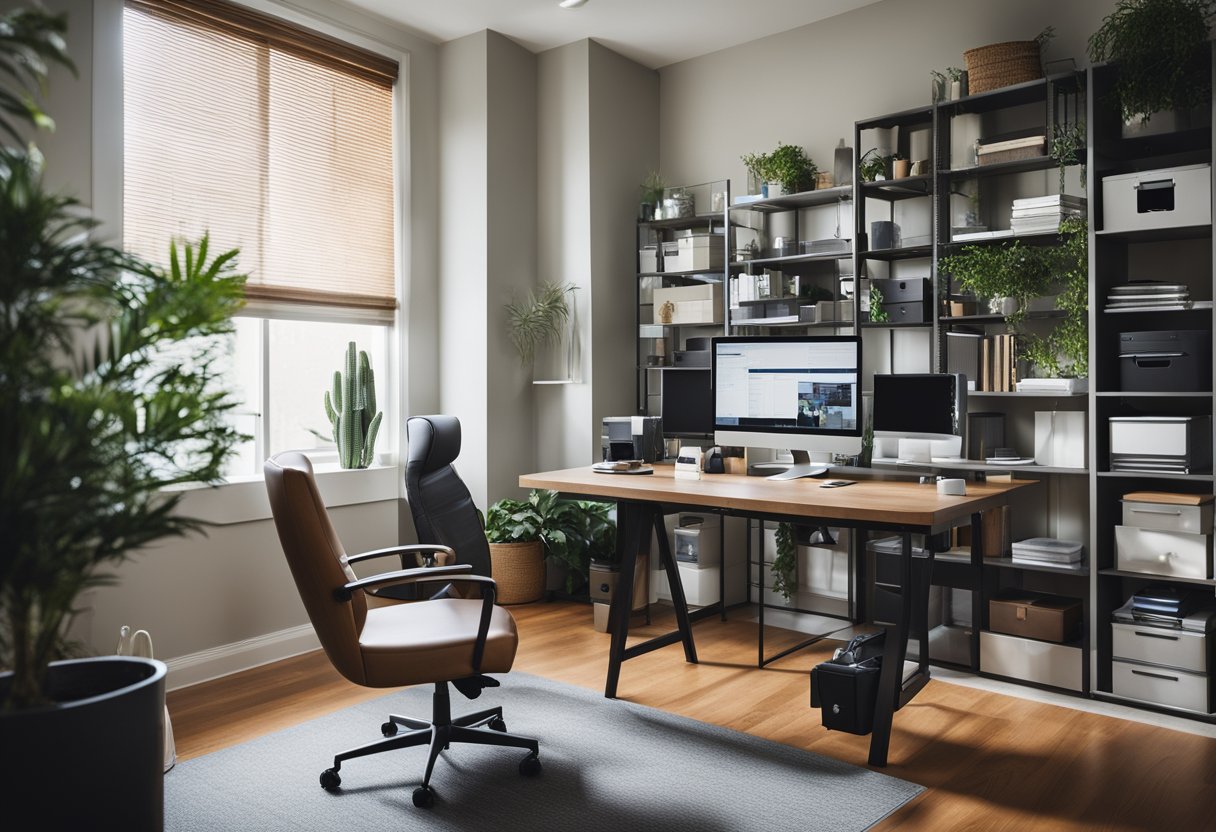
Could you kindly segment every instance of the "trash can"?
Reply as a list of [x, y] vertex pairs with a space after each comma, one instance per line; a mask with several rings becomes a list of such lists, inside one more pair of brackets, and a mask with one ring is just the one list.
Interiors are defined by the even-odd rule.
[[810, 706], [821, 709], [821, 721], [825, 728], [864, 736], [872, 732], [885, 632], [877, 632], [855, 637], [829, 661], [821, 663], [812, 669], [810, 677]]

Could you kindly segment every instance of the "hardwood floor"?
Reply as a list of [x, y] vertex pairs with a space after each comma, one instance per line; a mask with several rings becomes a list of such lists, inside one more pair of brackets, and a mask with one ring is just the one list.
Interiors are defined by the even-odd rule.
[[[897, 716], [886, 773], [924, 785], [928, 791], [878, 826], [877, 830], [1216, 830], [1216, 739], [1025, 700], [934, 680]], [[625, 662], [618, 694], [623, 698], [805, 749], [861, 766], [865, 765], [869, 739], [826, 731], [809, 705], [808, 669], [829, 655], [836, 641], [813, 646], [760, 670], [756, 669], [756, 625], [741, 611], [724, 624], [715, 619], [695, 625], [700, 665], [685, 664], [676, 645]], [[180, 761], [214, 751], [386, 693], [358, 687], [340, 678], [319, 651], [170, 693], [168, 701]], [[607, 662], [608, 635], [593, 630], [588, 606], [559, 602], [512, 606], [522, 637], [514, 669], [602, 691]], [[638, 635], [666, 631], [671, 625], [670, 615], [657, 614], [651, 627], [635, 626]], [[783, 631], [769, 629], [765, 649], [777, 652]], [[789, 632], [790, 645], [802, 636]]]

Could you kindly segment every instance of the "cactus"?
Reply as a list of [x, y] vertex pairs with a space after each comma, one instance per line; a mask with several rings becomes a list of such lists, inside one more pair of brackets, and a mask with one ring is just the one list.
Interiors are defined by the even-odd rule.
[[357, 351], [356, 342], [350, 341], [346, 350], [344, 371], [334, 371], [332, 390], [324, 393], [324, 409], [332, 427], [334, 441], [338, 448], [340, 465], [344, 468], [367, 468], [373, 460], [376, 439], [383, 413], [377, 410], [373, 373], [367, 351]]

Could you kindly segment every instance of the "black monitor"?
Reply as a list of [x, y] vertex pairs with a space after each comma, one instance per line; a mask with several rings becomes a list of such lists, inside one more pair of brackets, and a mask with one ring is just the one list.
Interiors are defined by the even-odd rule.
[[854, 336], [794, 336], [752, 337], [732, 336], [713, 339], [714, 429], [717, 444], [791, 450], [794, 456], [794, 466], [773, 478], [786, 479], [814, 475], [827, 470], [829, 464], [812, 464], [808, 454], [860, 453], [863, 426], [860, 378], [862, 365], [860, 337]]
[[662, 404], [661, 416], [664, 434], [669, 436], [708, 437], [714, 433], [713, 406], [710, 369], [671, 369], [662, 370], [661, 394]]
[[[876, 444], [876, 457], [910, 459], [915, 456], [925, 463], [934, 458], [953, 458], [961, 456], [966, 418], [967, 401], [966, 378], [960, 374], [949, 373], [935, 374], [920, 373], [916, 374], [875, 374], [873, 378], [873, 427]], [[920, 446], [906, 442], [899, 445], [900, 440], [921, 440]]]

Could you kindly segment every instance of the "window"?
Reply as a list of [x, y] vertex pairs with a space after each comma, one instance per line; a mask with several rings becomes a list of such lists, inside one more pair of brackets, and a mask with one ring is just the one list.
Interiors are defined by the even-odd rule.
[[[231, 465], [233, 474], [256, 474], [265, 455], [289, 449], [333, 449], [321, 399], [351, 339], [370, 354], [382, 411], [390, 404], [391, 328], [397, 303], [393, 161], [393, 97], [397, 63], [262, 14], [217, 0], [127, 0], [124, 17], [124, 247], [151, 260], [164, 260], [172, 237], [196, 239], [209, 232], [214, 251], [240, 248], [239, 265], [248, 274], [247, 304], [232, 343], [227, 381], [246, 402], [236, 426], [255, 437]], [[388, 451], [392, 431], [382, 431], [377, 451]]]

